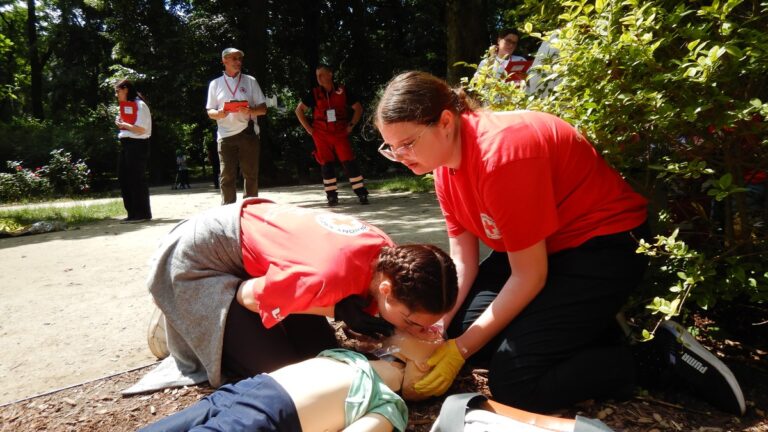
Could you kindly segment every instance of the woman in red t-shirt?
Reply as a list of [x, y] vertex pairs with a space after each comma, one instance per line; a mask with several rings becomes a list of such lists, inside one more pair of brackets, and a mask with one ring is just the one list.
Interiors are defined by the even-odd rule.
[[230, 380], [244, 378], [314, 356], [322, 350], [337, 347], [335, 332], [328, 322], [328, 317], [344, 322], [353, 331], [372, 336], [389, 333], [396, 328], [426, 337], [431, 326], [454, 305], [458, 289], [454, 265], [446, 253], [435, 246], [423, 244], [397, 245], [378, 228], [352, 216], [282, 204], [255, 198], [209, 210], [176, 226], [164, 240], [152, 259], [148, 284], [150, 293], [165, 319], [169, 358], [127, 393], [153, 390], [208, 380], [215, 388]]
[[[460, 294], [454, 309], [444, 317], [450, 342], [432, 357], [433, 371], [415, 386], [417, 391], [434, 396], [446, 392], [466, 359], [489, 368], [488, 385], [495, 399], [504, 403], [532, 410], [558, 409], [589, 398], [630, 396], [634, 387], [636, 354], [622, 339], [615, 316], [642, 279], [648, 263], [646, 256], [636, 253], [639, 238], [648, 238], [646, 200], [636, 192], [605, 162], [590, 143], [572, 126], [551, 114], [525, 111], [495, 113], [476, 108], [461, 90], [451, 89], [444, 81], [424, 72], [406, 72], [395, 77], [387, 86], [376, 109], [375, 122], [385, 142], [378, 150], [390, 160], [401, 162], [416, 174], [434, 173], [436, 192], [446, 221], [451, 255], [457, 267]], [[479, 265], [479, 240], [493, 250]]]

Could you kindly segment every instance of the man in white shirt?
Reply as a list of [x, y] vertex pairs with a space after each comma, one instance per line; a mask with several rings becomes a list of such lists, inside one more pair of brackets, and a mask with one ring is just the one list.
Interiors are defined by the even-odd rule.
[[[222, 205], [236, 202], [236, 187], [238, 172], [238, 163], [245, 180], [243, 198], [258, 196], [258, 180], [260, 147], [259, 128], [256, 118], [267, 113], [266, 99], [255, 77], [241, 73], [244, 52], [235, 48], [226, 48], [222, 53], [222, 62], [225, 69], [222, 76], [210, 82], [206, 107], [208, 116], [218, 122], [217, 138], [220, 161], [220, 187], [222, 198]], [[254, 127], [248, 127], [252, 120]]]

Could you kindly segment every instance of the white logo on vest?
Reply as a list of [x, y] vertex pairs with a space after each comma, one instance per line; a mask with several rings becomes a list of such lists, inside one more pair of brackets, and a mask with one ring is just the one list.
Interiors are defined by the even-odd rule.
[[333, 214], [334, 213], [323, 213], [316, 216], [316, 221], [322, 226], [330, 231], [343, 235], [350, 236], [355, 236], [370, 230], [369, 227], [357, 219], [349, 216]]

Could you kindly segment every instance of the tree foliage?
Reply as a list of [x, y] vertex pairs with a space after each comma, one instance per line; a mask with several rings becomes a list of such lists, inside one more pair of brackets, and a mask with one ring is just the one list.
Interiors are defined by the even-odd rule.
[[[262, 184], [268, 184], [321, 180], [310, 154], [312, 142], [302, 131], [292, 112], [299, 97], [315, 84], [314, 67], [320, 61], [336, 67], [336, 80], [347, 83], [369, 110], [379, 88], [396, 73], [408, 69], [423, 69], [442, 76], [448, 68], [444, 4], [419, 0], [330, 1], [222, 0], [45, 0], [31, 3], [36, 6], [31, 15], [26, 2], [0, 1], [0, 129], [13, 131], [12, 135], [0, 137], [0, 160], [23, 160], [28, 164], [41, 164], [52, 149], [64, 148], [93, 165], [94, 189], [111, 186], [116, 164], [116, 142], [112, 122], [115, 102], [112, 87], [113, 80], [131, 76], [145, 96], [153, 114], [153, 133], [150, 169], [152, 182], [168, 181], [173, 175], [176, 149], [186, 150], [193, 164], [204, 165], [215, 127], [204, 111], [208, 82], [221, 73], [220, 50], [233, 45], [245, 51], [244, 71], [255, 76], [266, 94], [279, 96], [280, 107], [259, 120], [262, 130]], [[375, 155], [374, 134], [366, 129], [352, 138], [368, 176], [376, 176], [391, 167]], [[487, 38], [488, 27], [455, 29], [457, 38]], [[40, 92], [34, 91], [33, 65], [40, 65]], [[31, 58], [30, 46], [36, 47], [37, 63]], [[25, 140], [24, 135], [41, 139]]]

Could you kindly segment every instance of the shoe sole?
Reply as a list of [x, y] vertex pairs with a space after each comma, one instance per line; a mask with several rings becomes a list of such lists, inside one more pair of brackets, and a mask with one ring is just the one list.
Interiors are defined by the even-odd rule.
[[134, 224], [139, 223], [152, 221], [148, 218], [145, 219], [136, 219], [121, 221], [121, 223], [128, 224]]
[[155, 306], [155, 309], [151, 317], [147, 332], [147, 340], [150, 351], [160, 360], [164, 359], [170, 355], [168, 347], [165, 326], [165, 317], [161, 310]]
[[[729, 368], [718, 358], [702, 345], [681, 325], [673, 321], [668, 320], [662, 323], [661, 327], [673, 335], [679, 344], [682, 346], [683, 350], [678, 359], [685, 365], [690, 366], [680, 369], [683, 373], [683, 377], [692, 384], [701, 383], [701, 377], [709, 367], [713, 367], [725, 380], [737, 401], [739, 413], [743, 415], [746, 410], [746, 406], [742, 390], [737, 380]], [[690, 374], [684, 371], [693, 371]]]

